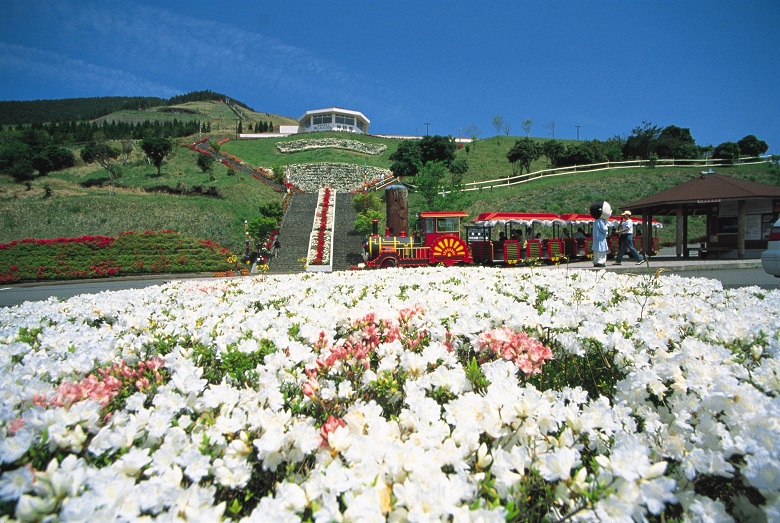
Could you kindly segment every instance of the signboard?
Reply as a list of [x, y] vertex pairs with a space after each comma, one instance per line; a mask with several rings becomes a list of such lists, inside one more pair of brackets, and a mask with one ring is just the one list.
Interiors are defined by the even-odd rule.
[[752, 214], [747, 216], [746, 217], [746, 221], [745, 240], [762, 240], [761, 220], [761, 216], [756, 214]]

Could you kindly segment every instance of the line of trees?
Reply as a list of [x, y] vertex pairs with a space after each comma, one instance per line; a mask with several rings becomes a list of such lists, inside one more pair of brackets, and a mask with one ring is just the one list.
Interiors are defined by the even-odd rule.
[[[87, 158], [96, 158], [88, 149], [99, 143], [108, 148], [107, 141], [123, 141], [123, 151], [135, 140], [166, 140], [170, 137], [186, 136], [197, 132], [199, 128], [199, 121], [183, 122], [175, 119], [167, 122], [147, 121], [141, 123], [105, 122], [101, 124], [82, 122], [69, 122], [33, 125], [3, 132], [0, 136], [0, 173], [9, 175], [18, 181], [30, 180], [37, 175], [44, 176], [51, 172], [75, 166], [75, 158], [72, 150], [64, 145], [77, 142], [86, 143], [88, 151]], [[157, 159], [159, 147], [155, 147], [153, 154], [146, 153], [159, 169]], [[106, 157], [109, 164], [123, 152], [118, 150], [112, 159], [104, 149], [104, 154], [96, 157]], [[112, 169], [104, 165], [111, 175]], [[207, 123], [205, 131], [210, 129]]]
[[96, 119], [114, 112], [122, 110], [141, 110], [166, 104], [165, 99], [154, 97], [92, 97], [90, 98], [76, 98], [49, 100], [19, 101], [0, 101], [0, 125], [39, 124], [48, 122], [85, 121]]
[[0, 101], [0, 125], [39, 124], [53, 122], [82, 121], [94, 120], [118, 111], [127, 110], [144, 110], [154, 107], [178, 105], [190, 102], [205, 101], [222, 101], [251, 110], [250, 106], [219, 93], [208, 90], [195, 91], [165, 99], [157, 97], [99, 97], [25, 101]]
[[51, 144], [62, 145], [82, 143], [93, 141], [97, 135], [109, 140], [132, 139], [136, 140], [149, 136], [160, 136], [175, 137], [192, 135], [200, 131], [209, 132], [211, 127], [209, 122], [202, 123], [197, 120], [186, 120], [174, 119], [168, 121], [150, 120], [135, 123], [131, 122], [105, 121], [101, 123], [80, 121], [56, 122], [44, 124], [35, 124], [28, 126], [18, 126], [12, 131], [6, 131], [4, 138], [15, 139], [31, 145], [44, 141]]
[[636, 127], [627, 138], [616, 136], [603, 141], [597, 140], [581, 141], [567, 144], [553, 139], [539, 142], [528, 137], [517, 140], [506, 156], [512, 166], [514, 174], [522, 174], [523, 170], [530, 172], [531, 163], [545, 155], [553, 168], [604, 162], [640, 159], [653, 162], [659, 159], [685, 159], [709, 157], [733, 161], [743, 157], [755, 157], [768, 152], [768, 144], [754, 135], [748, 135], [736, 142], [725, 142], [715, 146], [697, 146], [689, 129], [671, 125], [661, 129], [649, 122], [644, 122], [641, 126]]

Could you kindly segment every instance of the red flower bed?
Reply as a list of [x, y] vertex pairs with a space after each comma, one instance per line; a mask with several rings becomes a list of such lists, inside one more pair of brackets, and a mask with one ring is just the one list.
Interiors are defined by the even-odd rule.
[[116, 237], [104, 236], [85, 236], [76, 238], [28, 239], [16, 240], [6, 244], [0, 244], [0, 283], [8, 283], [37, 280], [63, 280], [81, 278], [108, 277], [133, 273], [153, 273], [212, 272], [228, 268], [229, 250], [210, 240], [200, 240], [182, 235], [174, 230], [154, 231], [147, 230], [140, 233], [130, 231], [119, 233]]

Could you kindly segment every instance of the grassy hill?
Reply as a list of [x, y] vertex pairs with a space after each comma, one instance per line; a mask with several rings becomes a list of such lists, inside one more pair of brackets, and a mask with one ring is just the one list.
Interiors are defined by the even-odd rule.
[[[163, 165], [161, 177], [137, 147], [123, 168], [116, 195], [109, 195], [106, 172], [97, 165], [84, 165], [79, 159], [76, 167], [36, 179], [28, 185], [20, 184], [7, 177], [0, 177], [0, 243], [23, 238], [47, 238], [89, 235], [114, 235], [123, 231], [175, 229], [201, 238], [214, 240], [236, 252], [243, 252], [244, 220], [255, 218], [259, 204], [283, 197], [264, 184], [246, 175], [228, 176], [224, 165], [215, 164], [213, 181], [196, 166], [197, 154], [185, 147], [176, 147]], [[488, 210], [519, 211], [586, 212], [593, 200], [607, 199], [615, 207], [678, 184], [698, 174], [700, 168], [646, 168], [582, 173], [536, 180], [517, 186], [463, 194], [462, 208], [472, 216]], [[380, 156], [329, 149], [282, 155], [275, 147], [276, 142], [301, 139], [294, 137], [226, 142], [221, 151], [237, 156], [255, 167], [314, 162], [341, 162], [390, 167], [389, 157], [401, 141], [368, 136], [348, 135], [349, 139], [385, 144], [388, 148]], [[500, 178], [512, 174], [505, 154], [517, 138], [504, 136], [481, 140], [456, 154], [468, 157], [470, 169], [465, 178], [466, 182]], [[770, 184], [780, 184], [780, 170], [775, 166], [764, 164], [716, 169], [718, 173]], [[673, 241], [674, 227], [668, 227], [661, 238], [665, 241]], [[413, 193], [410, 197], [410, 211], [419, 209], [419, 200]], [[210, 102], [196, 102], [204, 112], [215, 104]], [[315, 137], [334, 136], [345, 138], [343, 133], [318, 133]], [[532, 165], [532, 170], [548, 167], [543, 160]], [[211, 133], [216, 138], [235, 134]], [[690, 233], [693, 238], [697, 234], [695, 222]], [[218, 196], [203, 196], [201, 192], [210, 192]]]
[[[112, 122], [140, 123], [146, 121], [194, 120], [211, 123], [211, 130], [213, 134], [226, 133], [234, 138], [239, 114], [223, 101], [211, 100], [191, 102], [173, 105], [162, 105], [142, 110], [124, 110], [113, 112], [94, 121], [100, 125], [103, 121]], [[239, 108], [244, 129], [248, 129], [249, 124], [253, 124], [261, 122], [270, 122], [276, 125], [294, 125], [298, 123], [294, 118], [254, 111], [243, 107]]]

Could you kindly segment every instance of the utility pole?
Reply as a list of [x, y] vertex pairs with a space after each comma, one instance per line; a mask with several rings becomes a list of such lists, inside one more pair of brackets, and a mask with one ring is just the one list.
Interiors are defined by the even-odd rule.
[[426, 136], [427, 136], [429, 132], [428, 130], [430, 123], [426, 122], [425, 121], [426, 129]]
[[579, 137], [579, 130], [581, 126], [582, 125], [575, 125], [577, 133], [577, 140], [578, 142], [580, 138]]

